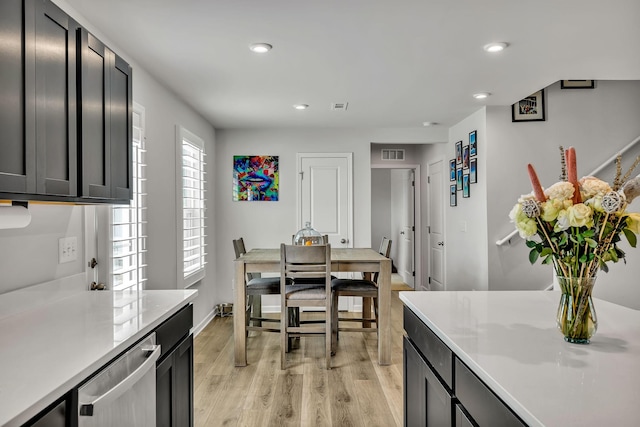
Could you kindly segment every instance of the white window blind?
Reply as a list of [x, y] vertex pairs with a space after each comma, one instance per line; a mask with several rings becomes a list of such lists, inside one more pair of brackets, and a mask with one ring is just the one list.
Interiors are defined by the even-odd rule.
[[182, 256], [182, 262], [178, 264], [183, 266], [181, 273], [185, 288], [204, 278], [206, 259], [205, 227], [206, 211], [205, 185], [206, 181], [204, 141], [184, 128], [178, 127], [179, 164], [178, 171], [181, 188], [179, 192], [182, 196], [181, 202], [179, 220], [181, 220], [181, 235], [182, 247], [178, 249]]
[[111, 210], [111, 243], [112, 247], [111, 278], [111, 286], [113, 290], [143, 290], [147, 278], [146, 271], [146, 240], [147, 236], [146, 227], [146, 186], [145, 171], [146, 165], [145, 154], [144, 121], [144, 109], [134, 107], [133, 118], [133, 148], [132, 157], [133, 179], [133, 195], [130, 205], [114, 205]]

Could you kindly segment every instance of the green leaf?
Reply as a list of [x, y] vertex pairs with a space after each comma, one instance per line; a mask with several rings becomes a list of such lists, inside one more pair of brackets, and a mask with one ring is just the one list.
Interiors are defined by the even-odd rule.
[[539, 256], [539, 254], [537, 250], [536, 249], [532, 249], [529, 254], [529, 260], [531, 264], [535, 264]]
[[630, 246], [635, 248], [637, 243], [637, 238], [635, 234], [629, 229], [624, 227], [623, 231], [630, 245]]
[[546, 256], [542, 262], [542, 264], [551, 264], [553, 261], [553, 257], [551, 256]]
[[592, 248], [596, 248], [598, 246], [597, 242], [593, 239], [589, 238], [585, 238], [586, 243], [587, 241], [588, 246]]
[[567, 242], [568, 238], [568, 234], [565, 232], [563, 232], [562, 235], [561, 240], [558, 245], [560, 246], [564, 246]]
[[552, 248], [547, 247], [541, 250], [543, 251], [540, 252], [540, 256], [545, 257], [546, 257], [552, 254], [553, 253], [551, 249]]
[[531, 240], [526, 240], [526, 246], [530, 248], [535, 248], [537, 244], [535, 241]]
[[587, 237], [591, 237], [595, 236], [595, 231], [592, 229], [586, 229], [582, 234], [585, 238]]
[[580, 255], [579, 262], [582, 263], [586, 263], [587, 261], [587, 257], [586, 255], [582, 255], [581, 257]]

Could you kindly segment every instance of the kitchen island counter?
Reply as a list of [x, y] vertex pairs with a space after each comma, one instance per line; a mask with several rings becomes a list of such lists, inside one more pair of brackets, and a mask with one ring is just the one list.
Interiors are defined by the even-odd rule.
[[19, 426], [27, 421], [157, 327], [196, 298], [197, 290], [155, 290], [135, 292], [121, 291], [59, 291], [49, 292], [38, 286], [35, 290], [27, 289], [0, 295], [0, 341], [2, 345], [0, 352], [0, 426]]
[[571, 344], [564, 341], [555, 324], [556, 311], [560, 297], [559, 292], [539, 291], [505, 291], [461, 292], [400, 292], [400, 299], [453, 353], [462, 362], [522, 420], [530, 426], [637, 426], [640, 419], [638, 396], [640, 389], [640, 312], [601, 300], [594, 300], [599, 323], [597, 332], [588, 345]]

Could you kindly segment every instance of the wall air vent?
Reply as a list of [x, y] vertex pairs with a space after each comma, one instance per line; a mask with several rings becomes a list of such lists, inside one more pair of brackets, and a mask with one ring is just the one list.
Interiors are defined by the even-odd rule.
[[382, 149], [381, 152], [381, 159], [384, 160], [404, 161], [405, 159], [405, 150], [403, 149]]
[[332, 103], [331, 106], [331, 110], [336, 111], [346, 111], [348, 106], [348, 103], [346, 102], [342, 103]]

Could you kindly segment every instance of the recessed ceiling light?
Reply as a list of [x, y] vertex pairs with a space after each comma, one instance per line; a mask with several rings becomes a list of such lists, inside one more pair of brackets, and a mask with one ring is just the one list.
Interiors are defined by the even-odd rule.
[[427, 127], [432, 126], [438, 125], [438, 123], [437, 122], [433, 122], [425, 121], [427, 122], [423, 122], [423, 126]]
[[308, 104], [294, 104], [293, 107], [297, 110], [304, 110], [310, 107], [309, 106]]
[[484, 50], [488, 52], [493, 53], [499, 52], [503, 50], [507, 47], [508, 47], [508, 43], [502, 42], [493, 42], [495, 43], [490, 43], [484, 46]]
[[490, 93], [486, 92], [479, 92], [481, 93], [477, 93], [473, 94], [473, 97], [476, 99], [485, 99], [491, 95]]
[[271, 44], [263, 43], [255, 43], [250, 45], [250, 50], [256, 53], [265, 53], [271, 50], [273, 46]]

